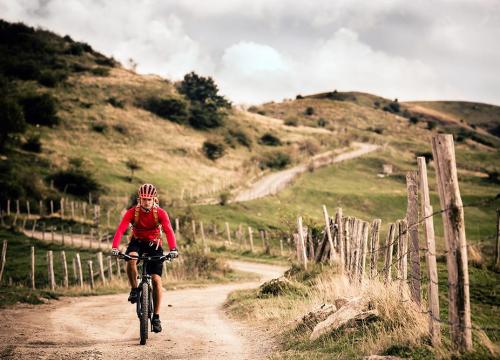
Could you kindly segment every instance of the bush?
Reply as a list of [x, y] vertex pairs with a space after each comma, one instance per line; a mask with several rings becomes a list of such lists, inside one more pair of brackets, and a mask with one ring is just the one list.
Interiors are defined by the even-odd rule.
[[47, 87], [54, 87], [59, 83], [63, 81], [67, 78], [67, 73], [64, 71], [44, 70], [46, 71], [43, 71], [38, 79], [38, 82], [42, 85], [46, 86]]
[[110, 71], [110, 69], [106, 67], [95, 67], [90, 70], [92, 74], [97, 75], [95, 76], [100, 76], [104, 77], [109, 75]]
[[227, 204], [230, 199], [230, 192], [226, 191], [219, 193], [219, 205], [223, 206]]
[[73, 42], [69, 47], [66, 52], [68, 54], [73, 55], [77, 55], [75, 56], [81, 55], [85, 52], [93, 52], [93, 50], [91, 46], [85, 43], [81, 42]]
[[191, 105], [191, 111], [189, 119], [189, 124], [193, 127], [197, 129], [204, 129], [215, 128], [220, 127], [224, 125], [224, 114], [218, 111], [216, 106], [213, 104], [208, 104], [204, 105], [197, 103]]
[[310, 107], [307, 107], [304, 113], [306, 114], [304, 115], [310, 116], [314, 114], [315, 113], [314, 108], [309, 106]]
[[139, 105], [145, 109], [153, 113], [162, 118], [181, 124], [185, 124], [188, 119], [188, 111], [186, 102], [182, 100], [174, 98], [167, 98], [151, 97], [147, 99], [140, 102]]
[[115, 97], [111, 97], [107, 99], [107, 102], [111, 105], [116, 108], [124, 108], [124, 103], [123, 101], [118, 99]]
[[205, 141], [202, 146], [202, 150], [206, 157], [212, 160], [215, 160], [222, 157], [224, 155], [225, 149], [224, 145], [221, 143], [206, 141]]
[[225, 136], [225, 140], [229, 145], [234, 147], [234, 140], [241, 145], [248, 147], [246, 148], [251, 148], [252, 142], [251, 138], [249, 136], [244, 130], [240, 129], [229, 129]]
[[114, 130], [118, 132], [123, 135], [128, 135], [129, 133], [129, 132], [128, 128], [124, 125], [120, 124], [117, 124], [113, 126]]
[[108, 126], [104, 123], [100, 123], [94, 123], [92, 126], [92, 130], [99, 133], [104, 133], [108, 128]]
[[298, 94], [296, 97], [296, 100], [303, 99], [304, 97], [302, 95]]
[[34, 135], [29, 137], [26, 143], [24, 143], [22, 147], [24, 150], [36, 153], [40, 153], [42, 149], [42, 145], [40, 141], [40, 136], [38, 135]]
[[181, 81], [178, 87], [180, 93], [184, 94], [192, 102], [197, 102], [203, 104], [212, 103], [216, 108], [223, 107], [230, 107], [230, 102], [218, 94], [218, 88], [214, 81], [211, 77], [202, 77], [193, 72], [185, 75], [183, 81]]
[[55, 98], [47, 93], [45, 93], [40, 95], [36, 94], [22, 98], [20, 102], [22, 106], [26, 122], [34, 125], [38, 124], [48, 126], [56, 125], [59, 123], [59, 119], [56, 114], [57, 112], [56, 108], [57, 104]]
[[99, 65], [113, 67], [116, 65], [116, 61], [112, 58], [103, 57], [99, 57], [95, 59], [95, 63]]
[[291, 163], [291, 157], [286, 153], [281, 151], [278, 151], [265, 154], [263, 158], [259, 161], [259, 167], [262, 169], [266, 168], [277, 169], [282, 169]]
[[12, 99], [1, 96], [0, 99], [0, 150], [3, 149], [11, 133], [12, 134], [19, 133], [23, 133], [26, 128], [26, 124], [21, 107]]
[[395, 101], [394, 101], [383, 107], [383, 110], [388, 112], [395, 113], [399, 113], [400, 111], [400, 106], [399, 101], [398, 103], [396, 99]]
[[410, 116], [409, 121], [412, 124], [417, 124], [419, 121], [418, 117], [414, 116]]
[[428, 121], [427, 124], [427, 129], [429, 130], [433, 130], [435, 127], [436, 129], [437, 123], [436, 121]]
[[326, 126], [328, 123], [328, 121], [323, 118], [320, 118], [317, 123], [319, 127], [323, 127], [322, 128], [326, 127]]
[[284, 123], [285, 125], [290, 126], [298, 126], [298, 120], [294, 118], [289, 118], [284, 121]]
[[282, 144], [281, 140], [277, 137], [270, 133], [266, 133], [259, 139], [259, 143], [264, 145], [273, 146], [278, 146], [282, 145]]
[[259, 110], [258, 109], [257, 114], [264, 116], [266, 115], [266, 111], [264, 110]]
[[382, 135], [384, 131], [384, 128], [379, 127], [373, 128], [374, 127], [370, 127], [366, 130]]
[[80, 197], [84, 197], [88, 196], [89, 192], [96, 193], [101, 193], [101, 187], [93, 177], [91, 173], [79, 168], [72, 167], [67, 170], [62, 170], [57, 172], [49, 178], [54, 181], [54, 185], [59, 191]]
[[39, 66], [36, 62], [29, 60], [24, 61], [11, 63], [6, 64], [5, 73], [7, 76], [17, 78], [23, 80], [36, 80], [40, 77], [40, 73]]

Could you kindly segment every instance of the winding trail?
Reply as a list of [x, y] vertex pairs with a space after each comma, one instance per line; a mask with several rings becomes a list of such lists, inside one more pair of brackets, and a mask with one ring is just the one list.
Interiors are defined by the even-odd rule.
[[[307, 171], [309, 165], [303, 164], [278, 172], [273, 173], [265, 176], [256, 182], [248, 189], [242, 191], [234, 198], [233, 202], [238, 202], [247, 201], [275, 194], [285, 187], [298, 175]], [[354, 143], [357, 149], [334, 156], [333, 152], [322, 153], [316, 156], [311, 159], [313, 166], [316, 168], [359, 157], [376, 150], [380, 147], [377, 145], [365, 143]]]
[[[229, 293], [235, 290], [257, 287], [261, 282], [249, 282], [209, 286], [204, 288], [188, 289], [169, 291], [165, 293], [160, 316], [162, 320], [163, 332], [159, 334], [151, 333], [146, 346], [139, 345], [139, 326], [134, 306], [126, 302], [127, 294], [85, 297], [69, 297], [42, 305], [18, 305], [13, 308], [0, 310], [0, 359], [123, 359], [251, 359], [262, 358], [269, 354], [272, 344], [265, 341], [256, 330], [228, 318], [223, 311], [222, 306]], [[237, 261], [229, 261], [232, 268], [239, 270], [258, 273], [262, 282], [283, 274], [284, 268], [278, 266]]]

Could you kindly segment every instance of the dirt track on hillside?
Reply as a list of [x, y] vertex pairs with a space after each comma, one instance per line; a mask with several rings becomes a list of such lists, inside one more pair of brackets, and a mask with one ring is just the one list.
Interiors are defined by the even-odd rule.
[[[255, 330], [227, 318], [221, 306], [231, 291], [259, 286], [259, 282], [235, 284], [218, 285], [201, 288], [169, 291], [165, 293], [160, 317], [163, 325], [163, 332], [159, 334], [151, 333], [147, 344], [143, 346], [139, 345], [139, 325], [134, 306], [126, 302], [127, 294], [86, 297], [65, 298], [42, 305], [20, 305], [0, 311], [0, 358], [13, 359], [133, 359], [141, 358], [150, 359], [253, 359], [265, 357], [269, 352], [272, 344], [259, 337], [259, 333]], [[277, 266], [233, 261], [230, 265], [235, 269], [259, 273], [262, 281], [279, 276], [285, 269]]]
[[[308, 165], [303, 164], [295, 167], [268, 175], [262, 178], [255, 183], [248, 189], [242, 191], [237, 195], [233, 201], [236, 202], [248, 201], [277, 193], [285, 187], [299, 174], [307, 171]], [[314, 167], [318, 167], [355, 158], [376, 150], [380, 147], [378, 145], [362, 143], [355, 143], [358, 149], [343, 153], [329, 159], [317, 159], [320, 164]]]

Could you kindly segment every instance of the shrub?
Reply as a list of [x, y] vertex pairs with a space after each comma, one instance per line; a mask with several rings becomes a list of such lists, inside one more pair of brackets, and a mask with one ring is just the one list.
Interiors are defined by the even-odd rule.
[[16, 78], [23, 80], [36, 80], [40, 77], [40, 73], [39, 64], [31, 60], [23, 60], [25, 61], [9, 63], [6, 65], [5, 74], [8, 76]]
[[409, 121], [412, 124], [417, 124], [419, 121], [418, 117], [414, 116], [410, 116]]
[[42, 145], [40, 141], [40, 136], [38, 135], [35, 135], [31, 136], [27, 139], [26, 143], [24, 143], [22, 147], [24, 150], [36, 153], [40, 153], [42, 149]]
[[218, 88], [214, 81], [211, 77], [203, 77], [198, 75], [194, 72], [185, 75], [183, 81], [181, 81], [178, 87], [180, 93], [184, 94], [192, 102], [198, 102], [204, 104], [212, 103], [216, 108], [221, 107], [230, 107], [230, 102], [218, 94]]
[[56, 125], [59, 123], [59, 119], [56, 114], [57, 113], [56, 106], [57, 106], [55, 98], [47, 93], [45, 93], [40, 95], [36, 94], [22, 98], [20, 102], [22, 106], [26, 122], [34, 125], [38, 124], [47, 126]]
[[85, 52], [92, 52], [93, 50], [91, 46], [85, 43], [81, 42], [72, 42], [66, 52], [68, 54], [73, 55], [77, 55], [75, 56], [81, 55]]
[[264, 116], [266, 115], [266, 111], [264, 110], [259, 110], [258, 109], [257, 114]]
[[314, 108], [309, 106], [310, 107], [307, 107], [304, 113], [306, 114], [304, 115], [310, 116], [314, 114], [315, 113]]
[[248, 147], [246, 148], [251, 148], [252, 142], [251, 138], [249, 136], [244, 130], [240, 129], [229, 129], [225, 136], [225, 141], [231, 146], [233, 146], [234, 142], [234, 140], [241, 145]]
[[100, 122], [96, 123], [95, 122], [92, 126], [92, 130], [99, 133], [104, 133], [108, 128], [107, 124]]
[[433, 130], [435, 127], [436, 129], [437, 123], [436, 121], [428, 121], [427, 124], [427, 129], [429, 130]]
[[320, 148], [317, 142], [312, 141], [312, 140], [307, 139], [302, 141], [299, 144], [299, 150], [311, 156], [319, 152]]
[[285, 125], [290, 126], [298, 126], [298, 120], [294, 118], [289, 118], [284, 121], [284, 123]]
[[259, 143], [264, 145], [273, 146], [277, 146], [282, 145], [282, 144], [281, 140], [277, 137], [270, 133], [266, 133], [259, 139]]
[[114, 130], [118, 132], [123, 135], [128, 135], [129, 133], [129, 132], [128, 128], [124, 125], [120, 124], [117, 124], [113, 126]]
[[267, 168], [276, 169], [282, 169], [291, 163], [291, 158], [287, 153], [280, 151], [277, 151], [265, 154], [258, 164], [261, 169]]
[[60, 191], [80, 197], [87, 197], [89, 192], [96, 193], [100, 193], [102, 189], [98, 182], [93, 177], [91, 173], [79, 168], [69, 168], [69, 169], [56, 172], [50, 177], [54, 182], [54, 186]]
[[103, 57], [99, 57], [95, 59], [95, 63], [99, 65], [113, 67], [116, 65], [116, 61], [112, 58]]
[[89, 71], [90, 69], [89, 67], [83, 64], [79, 63], [75, 63], [71, 65], [71, 70], [74, 72], [82, 72]]
[[317, 123], [319, 127], [323, 127], [322, 128], [326, 127], [326, 126], [328, 123], [328, 121], [323, 118], [320, 118]]
[[158, 116], [176, 123], [183, 124], [187, 122], [188, 118], [188, 111], [186, 102], [182, 100], [174, 98], [167, 98], [151, 97], [139, 102], [139, 105], [145, 109], [157, 115]]
[[131, 183], [134, 175], [134, 172], [141, 169], [141, 167], [137, 160], [130, 158], [132, 159], [128, 159], [125, 163], [126, 167], [131, 171], [131, 175], [129, 179], [129, 180]]
[[191, 105], [191, 112], [189, 118], [189, 124], [193, 127], [199, 129], [204, 129], [215, 128], [220, 127], [224, 125], [224, 114], [217, 110], [217, 107], [213, 104], [208, 104], [204, 105], [197, 103]]
[[47, 87], [54, 87], [59, 83], [63, 81], [67, 78], [67, 72], [63, 71], [46, 70], [44, 71], [43, 71], [38, 79], [38, 82], [42, 85], [46, 86]]
[[206, 141], [205, 141], [202, 146], [202, 150], [206, 157], [212, 160], [215, 160], [222, 157], [224, 155], [225, 149], [224, 145], [221, 143]]
[[256, 113], [258, 111], [258, 107], [253, 105], [248, 108], [248, 112]]
[[379, 101], [375, 101], [373, 104], [375, 108], [379, 108], [380, 106], [380, 102]]
[[370, 127], [366, 130], [374, 132], [378, 134], [382, 135], [384, 131], [384, 128], [379, 127], [373, 128], [374, 127]]
[[92, 74], [96, 75], [97, 76], [108, 76], [110, 72], [110, 69], [106, 67], [95, 67], [90, 70]]
[[296, 97], [297, 100], [305, 98], [301, 95], [299, 93]]
[[230, 199], [230, 192], [226, 191], [219, 193], [219, 204], [222, 206], [226, 205]]
[[124, 108], [124, 103], [123, 101], [118, 99], [115, 97], [111, 97], [107, 99], [107, 102], [111, 105], [116, 108]]
[[12, 99], [1, 96], [0, 99], [0, 150], [3, 149], [11, 133], [12, 134], [19, 133], [23, 133], [26, 128], [26, 124], [21, 107]]

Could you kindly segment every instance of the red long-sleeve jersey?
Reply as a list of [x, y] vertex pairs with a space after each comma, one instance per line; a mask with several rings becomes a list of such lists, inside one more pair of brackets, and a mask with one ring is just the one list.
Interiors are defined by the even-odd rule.
[[[134, 237], [138, 239], [146, 239], [152, 241], [157, 242], [160, 237], [160, 230], [156, 223], [152, 209], [146, 213], [141, 206], [140, 210], [138, 223], [132, 229]], [[158, 220], [162, 227], [166, 235], [168, 244], [170, 249], [176, 248], [176, 239], [167, 212], [161, 208], [157, 207]], [[129, 224], [134, 221], [135, 210], [135, 206], [127, 210], [120, 223], [114, 236], [112, 247], [117, 248], [123, 235], [127, 229]]]

